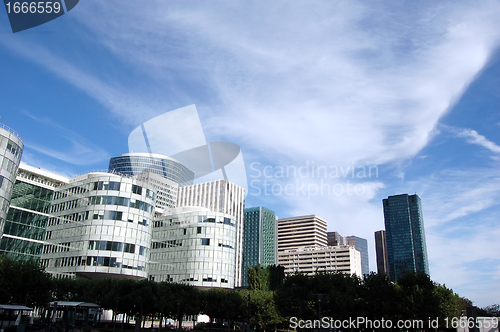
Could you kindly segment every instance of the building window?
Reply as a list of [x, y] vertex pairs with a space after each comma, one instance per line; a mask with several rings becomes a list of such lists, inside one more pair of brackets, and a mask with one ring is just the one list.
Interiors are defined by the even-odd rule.
[[197, 227], [197, 234], [201, 234], [202, 230], [202, 227]]
[[205, 238], [201, 239], [201, 245], [210, 245], [210, 239], [208, 238]]

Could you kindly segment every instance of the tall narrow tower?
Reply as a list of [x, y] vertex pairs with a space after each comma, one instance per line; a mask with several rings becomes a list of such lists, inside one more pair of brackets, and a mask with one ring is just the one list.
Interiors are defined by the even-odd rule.
[[386, 199], [383, 199], [384, 215], [386, 232], [389, 278], [394, 281], [406, 271], [423, 272], [429, 274], [428, 260], [422, 211], [421, 201], [418, 195], [414, 195], [403, 194], [401, 195], [390, 196]]

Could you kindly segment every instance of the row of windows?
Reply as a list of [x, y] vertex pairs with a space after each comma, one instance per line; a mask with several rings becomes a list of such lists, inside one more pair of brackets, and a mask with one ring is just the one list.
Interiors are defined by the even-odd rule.
[[93, 196], [89, 198], [88, 205], [111, 205], [124, 206], [134, 208], [148, 212], [153, 214], [153, 206], [145, 202], [138, 200], [123, 197], [113, 196]]
[[88, 189], [84, 187], [79, 186], [75, 186], [63, 191], [62, 191], [55, 193], [54, 198], [54, 199], [58, 199], [68, 197], [68, 196], [79, 195], [88, 192]]
[[156, 241], [152, 243], [152, 249], [169, 248], [175, 247], [182, 246], [182, 242], [177, 240], [169, 240], [167, 241]]
[[104, 250], [122, 252], [131, 253], [135, 253], [135, 245], [133, 244], [119, 242], [109, 241], [89, 241], [88, 248], [90, 250]]
[[69, 242], [65, 243], [61, 243], [56, 245], [44, 245], [43, 252], [44, 254], [53, 253], [66, 252], [70, 251], [70, 249], [71, 243]]
[[22, 151], [22, 150], [18, 145], [9, 140], [7, 144], [6, 150], [10, 152], [15, 156], [18, 157], [19, 155], [19, 158]]
[[[48, 226], [70, 223], [71, 222], [79, 222], [84, 220], [88, 220], [89, 218], [90, 211], [84, 211], [86, 212], [75, 213], [66, 215], [59, 217], [52, 217], [49, 219]], [[124, 221], [123, 216], [123, 211], [95, 211], [92, 216], [92, 219], [97, 220], [111, 220]], [[138, 224], [145, 226], [149, 225], [148, 224], [146, 219], [141, 220], [143, 221], [138, 221]], [[133, 222], [133, 219], [128, 219], [127, 222]]]
[[[131, 269], [142, 271], [145, 270], [145, 267], [141, 266], [136, 267], [128, 265], [123, 264], [117, 261], [117, 258], [113, 257], [89, 256], [90, 257], [82, 256], [76, 257], [69, 257], [59, 258], [55, 259], [55, 267], [78, 266], [100, 266]], [[46, 266], [49, 264], [48, 260], [43, 260], [42, 264]]]
[[76, 199], [70, 201], [64, 202], [57, 204], [51, 206], [51, 212], [57, 212], [75, 208], [78, 207], [78, 201], [80, 201]]
[[224, 217], [223, 219], [221, 218], [217, 218], [218, 219], [216, 222], [216, 218], [209, 218], [207, 216], [199, 215], [198, 218], [198, 222], [200, 222], [221, 223], [233, 226], [235, 226], [234, 222], [233, 224], [230, 218]]
[[106, 181], [99, 181], [93, 183], [93, 190], [108, 190], [119, 191], [120, 189], [120, 182]]

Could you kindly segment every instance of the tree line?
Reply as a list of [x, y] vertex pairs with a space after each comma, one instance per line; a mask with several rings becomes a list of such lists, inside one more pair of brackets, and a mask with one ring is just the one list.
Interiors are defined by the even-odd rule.
[[[424, 321], [437, 318], [442, 322], [447, 318], [460, 317], [473, 302], [461, 297], [445, 286], [435, 283], [425, 274], [408, 273], [399, 278], [398, 283], [393, 283], [384, 274], [365, 275], [364, 279], [340, 273], [317, 273], [312, 276], [297, 274], [285, 276], [282, 267], [272, 266], [264, 269], [259, 266], [248, 269], [249, 288], [238, 290], [215, 289], [203, 290], [187, 285], [168, 282], [156, 282], [148, 280], [112, 279], [53, 279], [36, 262], [14, 261], [6, 257], [0, 257], [0, 304], [23, 304], [29, 306], [46, 308], [51, 301], [77, 301], [98, 303], [102, 308], [135, 317], [140, 326], [143, 317], [181, 319], [186, 315], [207, 314], [214, 323], [223, 321], [230, 326], [249, 324], [252, 328], [269, 329], [288, 328], [291, 316], [306, 320], [315, 320], [325, 317], [341, 320], [357, 317], [365, 317], [372, 320], [420, 319]], [[480, 311], [481, 315], [498, 313], [498, 304], [485, 308], [491, 312]]]

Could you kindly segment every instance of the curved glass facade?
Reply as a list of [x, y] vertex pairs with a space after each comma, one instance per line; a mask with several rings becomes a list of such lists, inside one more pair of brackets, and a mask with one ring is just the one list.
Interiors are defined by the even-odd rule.
[[166, 281], [190, 284], [194, 286], [210, 288], [234, 288], [235, 284], [237, 237], [237, 221], [236, 217], [220, 212], [212, 212], [207, 209], [199, 208], [187, 208], [188, 211], [178, 211], [167, 213], [160, 218], [155, 220], [153, 227], [155, 236], [151, 249], [151, 261], [149, 271], [150, 279], [157, 281]]
[[173, 181], [181, 186], [193, 185], [194, 173], [182, 164], [174, 159], [161, 155], [142, 153], [129, 153], [118, 157], [114, 157], [110, 159], [108, 170], [111, 173], [121, 174], [135, 176], [145, 172], [149, 172], [160, 175], [165, 178]]
[[50, 212], [41, 262], [49, 273], [60, 275], [84, 275], [90, 277], [99, 277], [103, 275], [112, 274], [130, 278], [146, 278], [154, 213], [155, 193], [151, 185], [132, 178], [106, 173], [91, 173], [73, 179], [67, 184], [56, 189]]
[[17, 170], [19, 166], [23, 148], [23, 143], [19, 135], [7, 126], [0, 124], [0, 237], [3, 232], [4, 223], [10, 203], [13, 188], [16, 178]]

